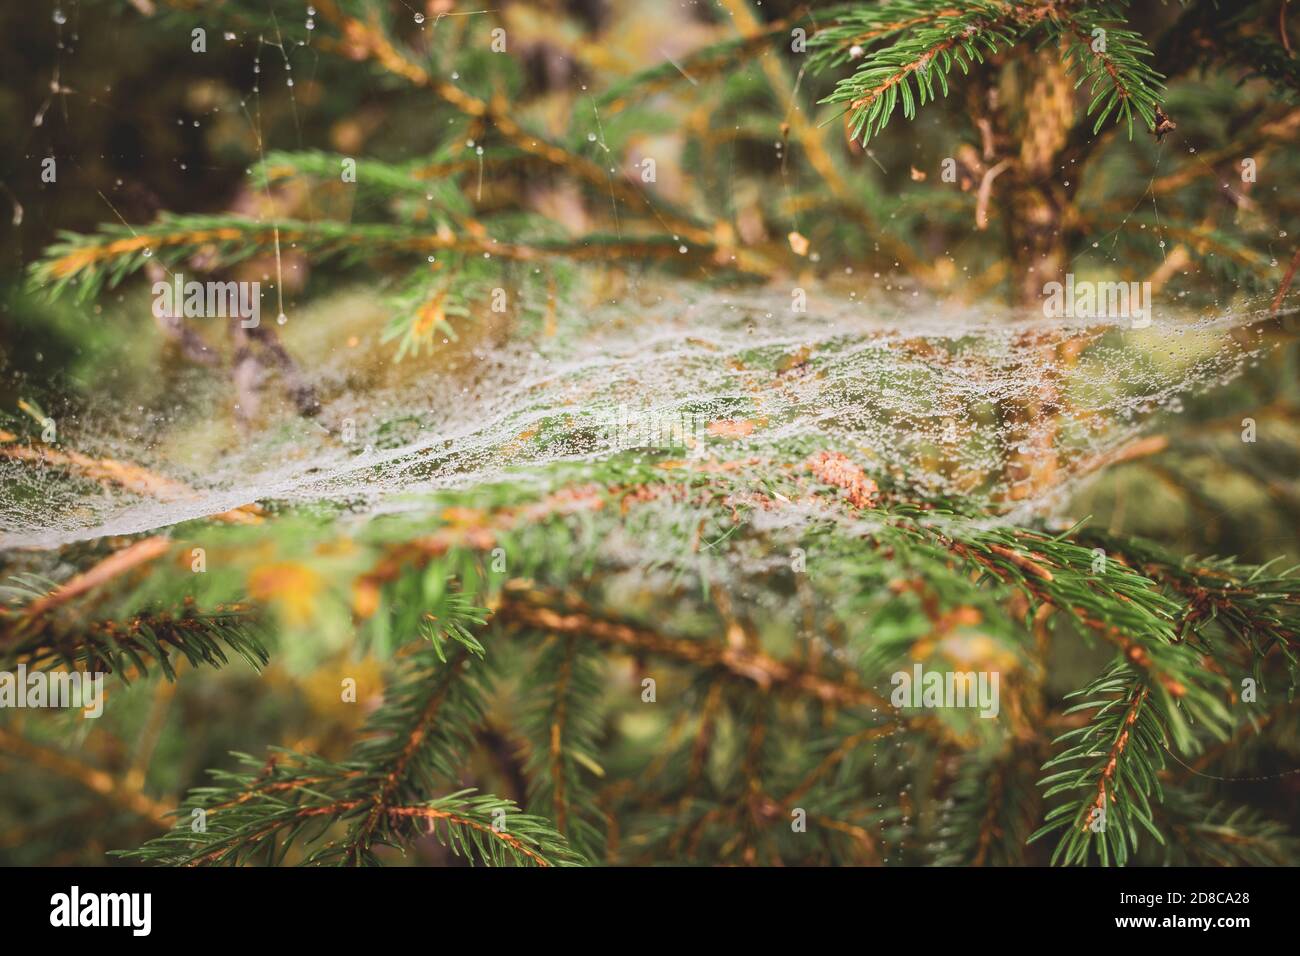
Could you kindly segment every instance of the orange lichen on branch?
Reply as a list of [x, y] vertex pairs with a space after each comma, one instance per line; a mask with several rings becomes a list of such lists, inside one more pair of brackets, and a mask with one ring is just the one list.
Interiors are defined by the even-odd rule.
[[824, 483], [842, 489], [851, 503], [857, 508], [871, 508], [876, 502], [879, 490], [876, 483], [866, 475], [863, 469], [842, 453], [829, 451], [822, 451], [809, 458], [806, 465], [814, 476]]

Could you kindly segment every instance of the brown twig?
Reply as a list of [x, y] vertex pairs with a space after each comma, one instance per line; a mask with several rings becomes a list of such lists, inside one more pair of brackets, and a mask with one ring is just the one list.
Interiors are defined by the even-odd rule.
[[33, 765], [74, 781], [164, 830], [171, 828], [171, 807], [149, 797], [139, 790], [131, 787], [104, 771], [88, 767], [57, 752], [35, 744], [0, 726], [0, 749], [21, 757]]
[[[1107, 794], [1106, 788], [1107, 782], [1115, 778], [1118, 762], [1126, 748], [1129, 740], [1132, 726], [1136, 721], [1141, 706], [1149, 692], [1147, 686], [1142, 686], [1130, 705], [1121, 723], [1122, 730], [1112, 746], [1098, 782], [1098, 793], [1092, 807], [1105, 813]], [[1092, 819], [1085, 819], [1082, 825], [1086, 830]], [[1110, 798], [1113, 803], [1117, 798], [1112, 791]]]
[[162, 536], [154, 536], [136, 542], [104, 559], [86, 571], [75, 576], [53, 592], [34, 601], [25, 608], [25, 618], [31, 619], [53, 608], [61, 605], [141, 565], [151, 562], [168, 551], [171, 545], [170, 539]]
[[870, 690], [851, 682], [842, 682], [795, 668], [762, 652], [702, 641], [667, 637], [650, 629], [596, 616], [583, 609], [562, 611], [549, 606], [555, 596], [540, 595], [521, 587], [508, 588], [494, 618], [505, 624], [528, 627], [560, 634], [584, 636], [601, 643], [664, 656], [708, 668], [717, 668], [766, 690], [812, 696], [826, 703], [846, 707], [889, 707], [888, 702]]
[[1298, 267], [1300, 267], [1300, 247], [1296, 252], [1291, 260], [1275, 298], [1272, 303], [1270, 313], [1275, 315], [1279, 310], [1286, 295], [1289, 290]]

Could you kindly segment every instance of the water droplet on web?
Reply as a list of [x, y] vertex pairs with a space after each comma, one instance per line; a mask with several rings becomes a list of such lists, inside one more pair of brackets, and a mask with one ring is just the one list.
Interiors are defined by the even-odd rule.
[[276, 318], [277, 324], [282, 326], [286, 324], [288, 320], [286, 314], [280, 313]]
[[417, 24], [422, 24], [425, 22], [425, 18], [424, 14], [418, 12], [414, 14], [414, 22]]
[[152, 256], [152, 250], [147, 247], [142, 250], [142, 255], [147, 258]]
[[596, 142], [597, 138], [596, 134], [593, 132], [589, 132], [587, 135], [587, 140], [590, 142]]
[[53, 13], [52, 18], [54, 23], [61, 25], [66, 24], [67, 20], [66, 14], [60, 9], [56, 9]]

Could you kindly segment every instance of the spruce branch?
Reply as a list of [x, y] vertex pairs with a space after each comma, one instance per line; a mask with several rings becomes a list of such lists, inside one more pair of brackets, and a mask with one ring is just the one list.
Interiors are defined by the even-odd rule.
[[61, 666], [84, 671], [112, 673], [127, 681], [150, 672], [150, 663], [155, 663], [168, 680], [176, 680], [176, 660], [182, 658], [193, 666], [225, 667], [234, 655], [260, 671], [270, 657], [260, 634], [261, 626], [242, 610], [198, 612], [186, 607], [178, 612], [147, 611], [135, 613], [125, 619], [58, 621], [45, 617], [36, 622], [14, 626], [11, 639], [0, 638], [0, 663], [44, 668]]
[[153, 225], [138, 228], [105, 224], [97, 235], [64, 233], [60, 242], [49, 247], [46, 258], [32, 265], [29, 281], [33, 290], [54, 298], [72, 289], [78, 299], [88, 299], [107, 289], [115, 288], [129, 275], [143, 268], [155, 253], [163, 253], [173, 262], [201, 253], [215, 253], [223, 267], [233, 265], [274, 247], [277, 242], [307, 252], [319, 260], [335, 259], [344, 267], [390, 256], [413, 267], [421, 255], [449, 252], [527, 262], [557, 257], [579, 260], [604, 260], [623, 257], [632, 260], [710, 261], [720, 248], [711, 237], [682, 254], [680, 241], [666, 236], [627, 237], [592, 235], [579, 240], [540, 239], [502, 243], [483, 236], [458, 235], [450, 231], [432, 232], [408, 224], [368, 224], [321, 221], [280, 220], [275, 223], [236, 216], [165, 216]]
[[[819, 102], [845, 105], [849, 135], [865, 143], [882, 131], [900, 103], [907, 119], [914, 118], [919, 107], [937, 98], [935, 87], [936, 77], [943, 95], [948, 96], [948, 76], [955, 64], [966, 75], [987, 56], [1012, 47], [1027, 29], [1026, 17], [1016, 11], [1015, 5], [988, 0], [976, 0], [959, 9], [945, 9], [932, 16], [922, 16], [916, 26], [897, 34], [892, 44], [866, 52], [852, 76], [839, 80], [835, 90]], [[878, 8], [881, 16], [900, 23], [916, 19], [917, 8], [933, 9], [933, 4], [891, 3]]]
[[[518, 812], [512, 802], [462, 789], [434, 797], [440, 786], [457, 780], [474, 729], [482, 720], [486, 672], [478, 655], [481, 649], [458, 638], [459, 630], [480, 622], [481, 610], [465, 602], [450, 602], [455, 611], [438, 621], [438, 640], [409, 653], [400, 677], [367, 724], [364, 739], [345, 762], [335, 763], [311, 756], [278, 752], [256, 772], [214, 772], [219, 785], [194, 791], [181, 811], [205, 820], [205, 828], [193, 829], [184, 819], [170, 832], [125, 856], [158, 863], [200, 865], [282, 861], [299, 845], [306, 864], [372, 865], [381, 862], [376, 846], [403, 847], [431, 834], [455, 853], [489, 864], [554, 865], [579, 860], [563, 838], [540, 817]], [[344, 829], [341, 838], [326, 839], [336, 823]], [[458, 648], [449, 655], [443, 646], [452, 640]], [[253, 758], [243, 757], [245, 764], [259, 766]]]
[[1042, 814], [1042, 798], [1034, 784], [1039, 761], [1035, 759], [1035, 744], [1013, 741], [1000, 753], [988, 758], [980, 754], [970, 755], [961, 762], [957, 775], [942, 805], [946, 814], [937, 835], [936, 865], [1000, 866], [1024, 864], [1029, 838]]
[[1043, 770], [1069, 766], [1042, 779], [1045, 801], [1063, 793], [1068, 798], [1047, 813], [1045, 824], [1030, 837], [1030, 842], [1064, 829], [1052, 854], [1052, 863], [1085, 864], [1094, 856], [1104, 865], [1125, 865], [1139, 848], [1142, 830], [1162, 845], [1166, 841], [1153, 820], [1152, 797], [1158, 803], [1164, 798], [1158, 778], [1167, 748], [1174, 746], [1186, 753], [1200, 747], [1189, 726], [1189, 721], [1218, 736], [1226, 736], [1227, 714], [1217, 695], [1219, 681], [1201, 671], [1198, 655], [1187, 653], [1182, 677], [1186, 682], [1183, 695], [1176, 697], [1127, 663], [1117, 663], [1085, 689], [1066, 698], [1086, 698], [1065, 713], [1094, 711], [1087, 725], [1057, 737], [1056, 745], [1068, 744], [1063, 751], [1043, 765]]
[[1294, 866], [1300, 857], [1300, 843], [1284, 825], [1253, 809], [1190, 790], [1167, 787], [1164, 799], [1155, 809], [1157, 821], [1171, 836], [1163, 848], [1161, 864], [1167, 866]]
[[1059, 21], [1051, 20], [1052, 31], [1066, 34], [1065, 64], [1071, 73], [1078, 73], [1076, 89], [1088, 83], [1090, 100], [1086, 113], [1090, 118], [1096, 112], [1092, 132], [1095, 136], [1110, 118], [1125, 122], [1131, 139], [1135, 112], [1149, 128], [1162, 135], [1157, 129], [1157, 113], [1163, 89], [1163, 76], [1146, 62], [1154, 53], [1140, 34], [1122, 27], [1125, 21], [1120, 4], [1102, 3], [1067, 8], [1061, 11]]
[[591, 646], [582, 644], [570, 635], [546, 639], [524, 685], [526, 704], [520, 718], [519, 731], [530, 744], [525, 770], [530, 780], [529, 805], [546, 818], [554, 820], [557, 831], [565, 836], [574, 848], [590, 858], [600, 858], [603, 838], [595, 822], [600, 816], [589, 775], [605, 776], [597, 760], [602, 722], [599, 701], [603, 687], [600, 657]]

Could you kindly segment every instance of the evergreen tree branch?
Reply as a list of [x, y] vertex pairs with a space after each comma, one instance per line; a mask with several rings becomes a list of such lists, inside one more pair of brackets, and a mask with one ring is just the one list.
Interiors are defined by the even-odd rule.
[[[215, 773], [222, 785], [194, 791], [184, 808], [206, 823], [202, 829], [179, 826], [127, 856], [162, 863], [196, 865], [282, 861], [294, 846], [303, 844], [306, 863], [374, 864], [380, 862], [373, 849], [379, 845], [400, 846], [432, 833], [453, 850], [492, 865], [507, 863], [546, 865], [578, 861], [562, 837], [539, 817], [518, 813], [513, 804], [491, 796], [468, 796], [467, 789], [430, 799], [442, 781], [457, 780], [474, 729], [482, 721], [483, 665], [472, 663], [480, 652], [459, 640], [453, 627], [481, 623], [481, 610], [460, 602], [457, 612], [439, 621], [440, 637], [457, 645], [452, 655], [432, 642], [410, 654], [401, 675], [367, 725], [366, 736], [344, 764], [293, 754], [267, 762], [258, 773]], [[343, 839], [322, 841], [337, 821], [346, 828]]]
[[1069, 37], [1065, 62], [1070, 72], [1079, 72], [1076, 88], [1091, 81], [1088, 93], [1091, 98], [1086, 113], [1090, 117], [1096, 112], [1092, 132], [1095, 136], [1111, 116], [1126, 123], [1131, 138], [1135, 110], [1150, 130], [1157, 127], [1156, 111], [1163, 89], [1162, 76], [1144, 61], [1155, 56], [1140, 34], [1123, 28], [1124, 18], [1118, 4], [1104, 3], [1061, 10], [1063, 30]]
[[1226, 736], [1227, 713], [1215, 695], [1217, 681], [1211, 675], [1195, 678], [1200, 658], [1188, 654], [1185, 691], [1177, 698], [1126, 663], [1116, 664], [1084, 690], [1069, 696], [1088, 698], [1066, 712], [1095, 711], [1087, 725], [1058, 737], [1056, 744], [1070, 744], [1042, 769], [1074, 765], [1043, 778], [1044, 800], [1063, 793], [1070, 797], [1047, 813], [1045, 824], [1030, 837], [1030, 842], [1064, 829], [1051, 858], [1053, 863], [1085, 864], [1094, 854], [1103, 865], [1125, 865], [1140, 846], [1139, 826], [1160, 844], [1166, 842], [1153, 820], [1152, 795], [1158, 803], [1163, 798], [1158, 776], [1164, 765], [1164, 753], [1172, 744], [1187, 753], [1200, 745], [1187, 727], [1190, 720], [1221, 737]]
[[865, 143], [880, 133], [900, 104], [907, 119], [913, 119], [919, 107], [936, 98], [935, 78], [944, 96], [948, 95], [948, 75], [955, 64], [967, 75], [988, 56], [1013, 46], [1031, 25], [1046, 16], [1046, 6], [1018, 9], [1016, 5], [989, 0], [964, 3], [961, 9], [944, 9], [932, 14], [933, 5], [898, 2], [882, 5], [878, 14], [898, 23], [912, 20], [919, 5], [927, 8], [919, 24], [895, 35], [893, 44], [866, 52], [852, 76], [840, 80], [833, 92], [819, 102], [845, 104], [849, 136]]

